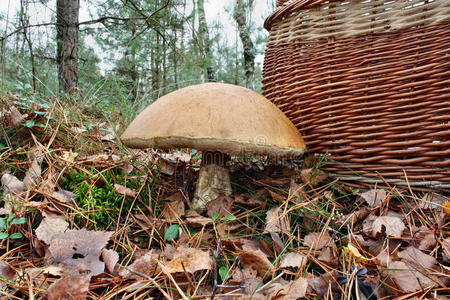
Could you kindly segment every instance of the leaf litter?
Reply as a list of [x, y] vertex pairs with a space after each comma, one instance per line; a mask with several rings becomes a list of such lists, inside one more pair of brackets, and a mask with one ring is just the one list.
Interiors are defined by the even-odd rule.
[[[35, 123], [44, 122], [43, 116], [34, 116], [32, 110], [11, 106], [4, 109], [4, 129], [21, 131], [21, 138], [9, 140], [15, 147], [0, 154], [2, 192], [1, 217], [6, 221], [2, 231], [9, 234], [22, 233], [22, 238], [0, 240], [1, 259], [0, 264], [0, 293], [23, 300], [32, 296], [49, 299], [130, 298], [257, 299], [334, 299], [357, 296], [361, 299], [392, 299], [399, 298], [445, 299], [450, 283], [450, 239], [448, 231], [448, 192], [412, 191], [376, 186], [365, 188], [333, 179], [330, 175], [308, 162], [301, 168], [295, 165], [274, 166], [262, 160], [255, 169], [252, 162], [233, 162], [231, 176], [239, 185], [234, 187], [236, 194], [220, 197], [210, 204], [206, 213], [201, 215], [189, 209], [189, 199], [200, 163], [199, 157], [187, 151], [123, 150], [116, 146], [115, 136], [104, 122], [79, 116], [87, 125], [69, 120], [62, 108], [45, 112], [62, 125], [49, 127], [45, 133], [37, 127], [21, 129], [32, 115]], [[110, 206], [97, 203], [93, 199], [113, 199], [117, 202]], [[26, 224], [13, 224], [9, 218], [26, 218]], [[164, 237], [174, 227], [177, 233], [170, 240]], [[67, 147], [69, 137], [73, 142]], [[101, 219], [96, 213], [103, 212]]]

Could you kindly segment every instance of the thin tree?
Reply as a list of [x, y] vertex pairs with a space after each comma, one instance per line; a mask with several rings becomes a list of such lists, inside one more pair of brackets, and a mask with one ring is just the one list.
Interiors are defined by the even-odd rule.
[[213, 65], [212, 43], [209, 37], [209, 33], [207, 25], [204, 7], [204, 0], [197, 0], [197, 9], [199, 21], [199, 27], [198, 31], [204, 56], [204, 63], [207, 75], [208, 81], [216, 81], [216, 77], [215, 72]]
[[244, 52], [244, 64], [245, 68], [246, 88], [254, 89], [255, 63], [255, 55], [256, 51], [253, 43], [250, 36], [250, 27], [248, 23], [246, 18], [247, 10], [251, 9], [253, 1], [251, 0], [246, 5], [243, 0], [236, 0], [236, 4], [234, 14], [233, 16], [237, 24], [239, 33], [240, 39], [242, 43]]
[[73, 93], [77, 90], [78, 78], [77, 70], [78, 68], [78, 45], [79, 23], [79, 8], [80, 0], [57, 0], [57, 59], [58, 71], [59, 91], [61, 94], [68, 93]]
[[22, 0], [20, 2], [20, 21], [21, 25], [23, 28], [23, 33], [24, 39], [26, 42], [28, 46], [30, 56], [30, 60], [32, 72], [32, 77], [33, 89], [34, 93], [37, 93], [36, 66], [35, 64], [33, 47], [31, 39], [28, 33], [27, 27], [29, 24], [28, 8], [28, 4], [26, 1]]

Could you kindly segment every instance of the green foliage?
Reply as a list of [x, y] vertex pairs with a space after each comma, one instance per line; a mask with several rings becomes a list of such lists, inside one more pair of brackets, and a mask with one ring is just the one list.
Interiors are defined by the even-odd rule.
[[220, 266], [219, 269], [219, 274], [221, 278], [222, 282], [224, 282], [230, 278], [231, 276], [230, 269], [226, 266]]
[[177, 224], [173, 224], [166, 230], [164, 238], [167, 241], [173, 241], [178, 238], [179, 234], [179, 230], [180, 226]]
[[[122, 206], [122, 212], [127, 213], [131, 206], [131, 201], [124, 200], [124, 196], [119, 194], [114, 191], [114, 183], [125, 185], [124, 173], [119, 169], [111, 169], [101, 172], [94, 168], [89, 171], [94, 174], [94, 178], [89, 178], [87, 174], [81, 171], [74, 169], [70, 170], [68, 174], [62, 182], [64, 189], [73, 190], [76, 198], [76, 202], [79, 208], [83, 210], [85, 216], [96, 223], [97, 229], [105, 229], [112, 224], [118, 223], [120, 209]], [[137, 181], [127, 181], [126, 185], [131, 188], [135, 188], [139, 185]], [[82, 216], [77, 216], [75, 220], [81, 225], [86, 221]]]
[[21, 225], [26, 223], [26, 218], [22, 217], [20, 218], [16, 218], [14, 214], [9, 214], [5, 217], [0, 217], [0, 228], [3, 232], [0, 232], [0, 240], [7, 239], [7, 238], [12, 239], [18, 239], [23, 237], [22, 233], [18, 232], [17, 233], [9, 234], [9, 232], [13, 225]]

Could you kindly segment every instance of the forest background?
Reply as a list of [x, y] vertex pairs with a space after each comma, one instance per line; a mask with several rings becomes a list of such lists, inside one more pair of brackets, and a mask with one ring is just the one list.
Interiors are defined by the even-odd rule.
[[129, 117], [159, 97], [178, 88], [207, 81], [215, 81], [243, 85], [261, 92], [262, 62], [267, 33], [262, 26], [264, 20], [274, 8], [274, 0], [229, 0], [225, 1], [183, 0], [92, 0], [83, 1], [63, 0], [3, 0], [0, 6], [0, 30], [2, 53], [1, 59], [2, 71], [2, 90], [20, 96], [40, 95], [44, 98], [53, 98], [60, 93], [71, 93], [72, 99], [101, 110], [112, 111], [119, 109], [122, 114], [130, 113]]

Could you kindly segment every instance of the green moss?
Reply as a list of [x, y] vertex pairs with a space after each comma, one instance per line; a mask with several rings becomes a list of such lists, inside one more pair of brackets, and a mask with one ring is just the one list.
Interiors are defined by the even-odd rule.
[[94, 221], [96, 225], [96, 229], [105, 229], [116, 224], [120, 219], [119, 213], [122, 206], [122, 212], [126, 213], [130, 210], [132, 202], [129, 198], [124, 198], [124, 196], [115, 192], [114, 185], [116, 183], [135, 189], [139, 187], [139, 183], [136, 179], [135, 181], [125, 180], [125, 176], [120, 169], [111, 169], [100, 171], [92, 167], [89, 171], [94, 176], [90, 176], [86, 173], [75, 169], [71, 169], [62, 183], [63, 187], [74, 192], [77, 205], [83, 213], [75, 218], [76, 223], [81, 226], [86, 226], [90, 227], [88, 220]]

